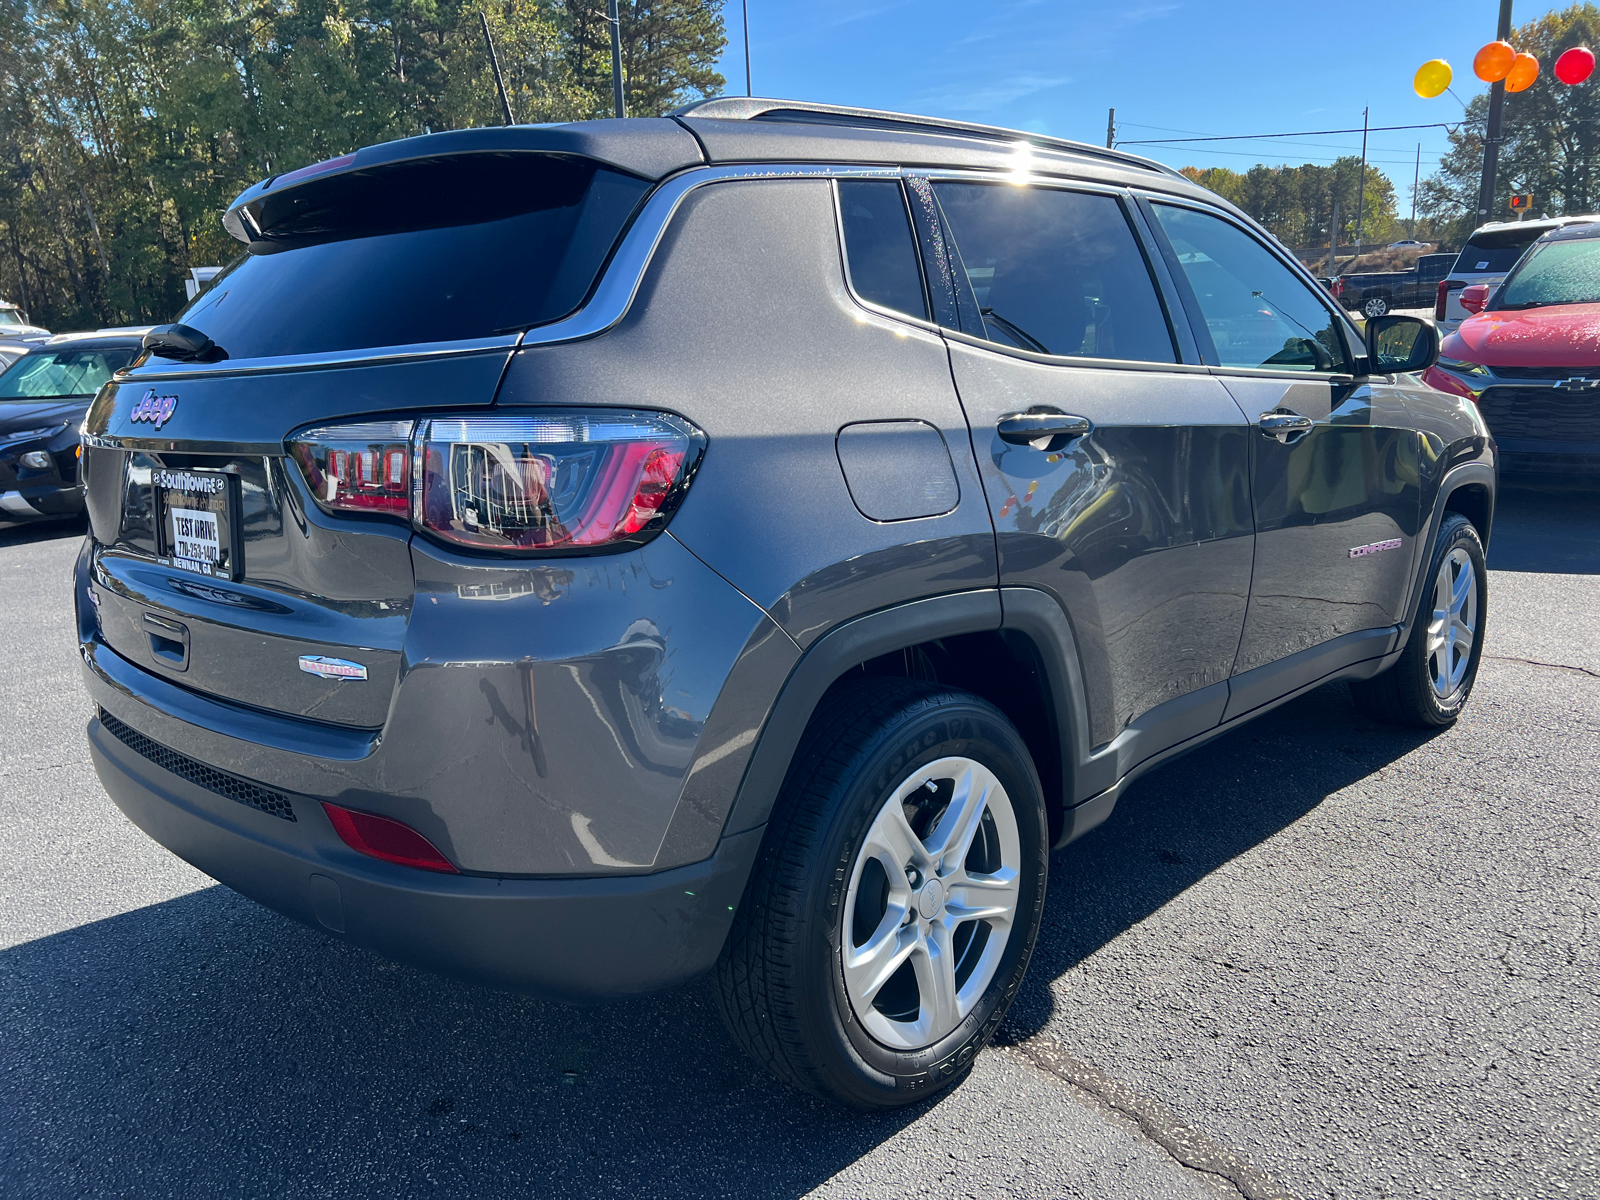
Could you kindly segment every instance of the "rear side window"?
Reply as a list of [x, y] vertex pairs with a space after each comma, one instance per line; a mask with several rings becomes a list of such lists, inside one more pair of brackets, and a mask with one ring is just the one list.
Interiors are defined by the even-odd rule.
[[851, 282], [857, 294], [867, 301], [926, 320], [928, 311], [919, 262], [906, 202], [899, 181], [859, 180], [838, 183], [840, 207]]
[[1214, 346], [1215, 362], [1228, 367], [1261, 367], [1281, 370], [1338, 372], [1350, 369], [1349, 357], [1336, 319], [1315, 292], [1259, 241], [1226, 220], [1185, 208], [1156, 204], [1155, 211], [1204, 320], [1204, 329]]
[[310, 181], [277, 196], [267, 195], [252, 212], [263, 235], [179, 315], [179, 320], [207, 334], [231, 358], [251, 358], [479, 338], [554, 321], [579, 308], [629, 217], [649, 187], [647, 182], [582, 160], [523, 153], [495, 153], [409, 162]]
[[1546, 227], [1537, 230], [1517, 231], [1500, 231], [1477, 235], [1464, 246], [1455, 262], [1454, 271], [1458, 273], [1505, 273], [1513, 267], [1523, 251], [1542, 234], [1549, 231]]
[[1176, 362], [1175, 347], [1148, 268], [1120, 203], [1113, 196], [1001, 184], [940, 182], [933, 187], [973, 289], [989, 340], [1039, 353], [1152, 362]]

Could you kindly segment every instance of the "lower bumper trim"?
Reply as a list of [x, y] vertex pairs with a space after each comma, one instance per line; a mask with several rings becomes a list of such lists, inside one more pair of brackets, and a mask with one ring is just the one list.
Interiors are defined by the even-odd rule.
[[117, 807], [149, 836], [214, 879], [280, 913], [390, 957], [447, 975], [565, 1001], [591, 1002], [652, 992], [681, 984], [709, 969], [720, 952], [761, 842], [764, 826], [723, 839], [709, 860], [652, 875], [533, 880], [435, 874], [392, 865], [358, 855], [340, 841], [317, 803], [290, 796], [298, 821], [279, 820], [172, 773], [126, 745], [96, 717], [87, 727], [91, 756], [104, 787]]

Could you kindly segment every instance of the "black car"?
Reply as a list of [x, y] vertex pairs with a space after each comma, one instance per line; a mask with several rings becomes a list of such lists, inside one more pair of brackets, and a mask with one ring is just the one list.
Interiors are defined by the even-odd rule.
[[89, 536], [74, 586], [95, 766], [113, 801], [148, 834], [220, 881], [318, 929], [434, 969], [549, 996], [592, 1000], [650, 992], [714, 970], [726, 1024], [754, 1057], [800, 1087], [865, 1108], [910, 1103], [963, 1077], [1021, 986], [1041, 919], [1051, 851], [1096, 827], [1139, 775], [1314, 687], [1345, 679], [1370, 712], [1434, 729], [1453, 722], [1471, 692], [1485, 633], [1483, 550], [1495, 508], [1495, 448], [1474, 405], [1418, 382], [1438, 350], [1431, 325], [1398, 315], [1369, 319], [1365, 336], [1260, 225], [1172, 170], [1129, 154], [1021, 133], [861, 110], [744, 99], [711, 101], [667, 118], [453, 131], [373, 147], [253, 186], [224, 215], [242, 256], [97, 397], [84, 426]]
[[116, 372], [128, 366], [139, 353], [143, 329], [59, 335], [32, 346], [0, 373], [0, 527], [42, 520], [54, 520], [81, 514], [84, 507], [78, 473], [79, 428], [94, 394]]

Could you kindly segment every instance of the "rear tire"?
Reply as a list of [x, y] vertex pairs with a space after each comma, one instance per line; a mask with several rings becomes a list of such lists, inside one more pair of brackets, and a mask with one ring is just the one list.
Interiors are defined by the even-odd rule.
[[1362, 314], [1368, 318], [1374, 318], [1386, 315], [1389, 311], [1389, 304], [1386, 298], [1379, 296], [1366, 299], [1362, 305]]
[[1381, 675], [1349, 685], [1357, 706], [1369, 715], [1390, 723], [1435, 730], [1453, 724], [1470, 696], [1481, 658], [1487, 611], [1487, 579], [1483, 549], [1475, 527], [1462, 514], [1448, 513], [1441, 525], [1405, 649], [1398, 661]]
[[994, 1033], [1021, 984], [1036, 938], [1047, 881], [1048, 829], [1039, 779], [1020, 735], [997, 709], [977, 696], [937, 684], [872, 677], [831, 693], [801, 741], [716, 971], [719, 1008], [734, 1037], [753, 1058], [793, 1085], [827, 1099], [861, 1109], [893, 1108], [920, 1100], [962, 1079]]

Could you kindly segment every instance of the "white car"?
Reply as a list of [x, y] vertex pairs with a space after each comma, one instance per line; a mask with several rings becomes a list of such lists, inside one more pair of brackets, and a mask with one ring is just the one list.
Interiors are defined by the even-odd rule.
[[0, 338], [10, 342], [33, 342], [42, 340], [51, 336], [49, 329], [30, 324], [25, 313], [17, 305], [0, 299]]
[[1438, 287], [1435, 306], [1435, 322], [1442, 337], [1454, 332], [1470, 314], [1458, 301], [1461, 290], [1474, 284], [1488, 284], [1491, 292], [1502, 282], [1527, 247], [1547, 232], [1571, 224], [1595, 222], [1600, 218], [1594, 215], [1575, 215], [1535, 220], [1487, 223], [1477, 228], [1462, 249], [1452, 269]]

